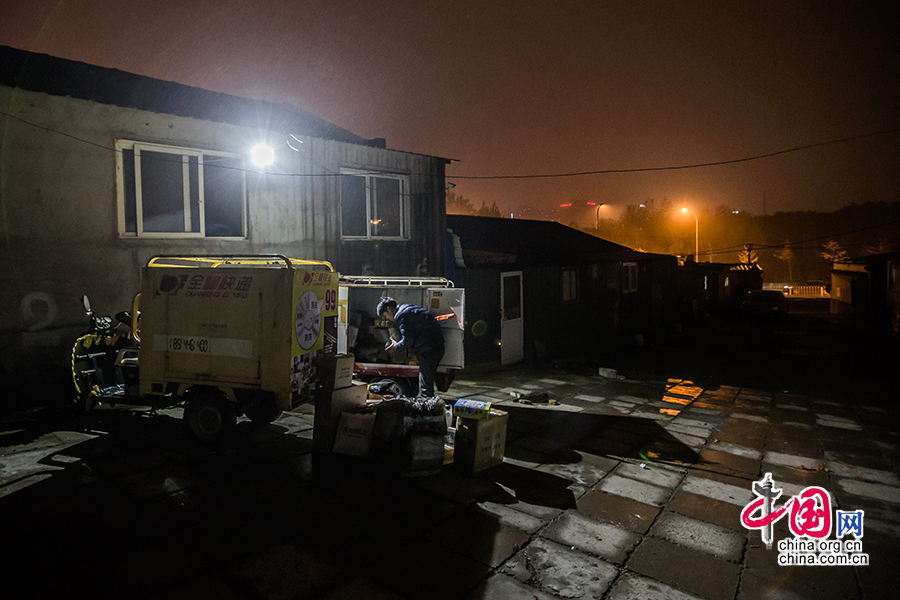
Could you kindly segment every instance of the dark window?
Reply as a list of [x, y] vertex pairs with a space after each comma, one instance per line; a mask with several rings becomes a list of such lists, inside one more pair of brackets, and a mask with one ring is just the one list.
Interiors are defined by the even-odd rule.
[[174, 235], [218, 237], [245, 237], [245, 215], [244, 206], [245, 190], [243, 163], [240, 158], [214, 154], [202, 154], [196, 150], [119, 141], [117, 145], [121, 152], [121, 179], [120, 200], [122, 204], [122, 232], [137, 235]]
[[562, 272], [563, 296], [563, 301], [566, 302], [578, 300], [578, 273], [576, 268], [565, 268]]
[[346, 171], [341, 176], [341, 235], [346, 238], [383, 238], [404, 239], [408, 236], [406, 223], [407, 207], [406, 201], [408, 181], [406, 176], [390, 176], [383, 174]]
[[341, 175], [341, 213], [342, 235], [346, 237], [367, 237], [367, 208], [366, 177], [354, 175]]

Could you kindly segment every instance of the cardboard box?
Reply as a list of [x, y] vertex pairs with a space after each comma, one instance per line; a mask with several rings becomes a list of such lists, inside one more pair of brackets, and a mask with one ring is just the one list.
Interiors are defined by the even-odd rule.
[[342, 389], [332, 390], [320, 387], [316, 389], [313, 437], [313, 450], [319, 452], [331, 452], [333, 447], [337, 431], [343, 412], [366, 406], [367, 387], [363, 382]]
[[333, 453], [360, 457], [364, 458], [368, 456], [371, 444], [375, 417], [374, 409], [363, 413], [349, 412], [342, 412], [333, 448]]
[[490, 410], [487, 419], [459, 418], [457, 425], [453, 458], [454, 465], [460, 470], [471, 473], [477, 472], [502, 463], [505, 450], [505, 443], [508, 418], [508, 412], [497, 410]]
[[455, 417], [476, 419], [487, 419], [489, 415], [491, 404], [490, 402], [465, 399], [461, 399], [457, 400], [453, 407], [453, 414]]
[[326, 389], [335, 390], [349, 387], [352, 383], [354, 364], [355, 360], [353, 354], [327, 354], [322, 356], [318, 366], [316, 375], [317, 379], [317, 386]]

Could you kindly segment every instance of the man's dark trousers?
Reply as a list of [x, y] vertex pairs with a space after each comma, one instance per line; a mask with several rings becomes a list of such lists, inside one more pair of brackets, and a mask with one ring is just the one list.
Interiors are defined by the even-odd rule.
[[444, 354], [444, 346], [429, 350], [417, 356], [419, 364], [419, 392], [422, 397], [433, 397], [435, 393], [434, 387], [436, 374], [438, 366]]

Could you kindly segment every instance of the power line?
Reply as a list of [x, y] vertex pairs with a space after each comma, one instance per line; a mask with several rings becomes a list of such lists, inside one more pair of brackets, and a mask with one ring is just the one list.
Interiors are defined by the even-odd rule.
[[478, 180], [530, 179], [575, 177], [593, 175], [634, 173], [649, 172], [683, 170], [726, 165], [754, 161], [804, 150], [900, 132], [900, 127], [863, 134], [799, 146], [791, 148], [753, 156], [735, 159], [685, 165], [615, 169], [608, 169], [563, 173], [476, 176], [447, 175], [451, 179]]
[[[484, 180], [565, 178], [581, 176], [684, 170], [749, 162], [810, 149], [865, 139], [900, 132], [900, 126], [889, 129], [804, 145], [753, 156], [735, 159], [683, 165], [618, 169], [608, 169], [563, 173], [550, 173], [507, 175], [493, 175], [477, 176], [447, 175], [447, 179]], [[103, 149], [116, 152], [115, 148], [28, 121], [1, 110], [0, 115], [13, 119], [27, 125]], [[282, 173], [267, 171], [269, 175], [288, 177], [329, 177], [340, 176], [340, 173]], [[223, 166], [225, 168], [247, 172], [256, 172], [256, 170], [237, 167]]]

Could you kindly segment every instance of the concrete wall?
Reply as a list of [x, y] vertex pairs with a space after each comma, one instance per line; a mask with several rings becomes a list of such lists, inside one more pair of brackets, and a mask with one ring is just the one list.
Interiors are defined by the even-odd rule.
[[[242, 127], [148, 112], [0, 86], [0, 110], [12, 117], [0, 115], [0, 324], [2, 373], [7, 376], [43, 360], [64, 360], [73, 335], [86, 323], [78, 298], [88, 293], [97, 312], [112, 314], [128, 307], [139, 285], [139, 269], [152, 255], [161, 254], [277, 253], [332, 262], [338, 271], [356, 275], [366, 266], [379, 275], [413, 275], [424, 264], [429, 275], [442, 275], [444, 230], [444, 161], [434, 157], [303, 137], [297, 153], [286, 146], [287, 132]], [[276, 149], [276, 162], [266, 173], [247, 172], [248, 239], [142, 239], [120, 236], [118, 229], [115, 145], [117, 138], [244, 155], [258, 141], [266, 141]], [[349, 241], [340, 237], [340, 184], [337, 175], [343, 166], [410, 174], [410, 239], [405, 241]], [[302, 174], [306, 176], [286, 176], [272, 173]]]

